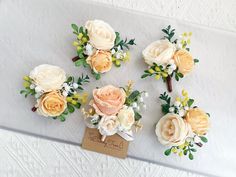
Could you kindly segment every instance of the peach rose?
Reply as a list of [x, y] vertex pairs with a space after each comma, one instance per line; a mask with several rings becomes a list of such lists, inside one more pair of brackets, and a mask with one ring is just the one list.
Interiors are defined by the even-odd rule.
[[98, 125], [98, 129], [101, 134], [101, 135], [108, 136], [115, 134], [117, 132], [119, 124], [118, 118], [115, 116], [103, 116]]
[[94, 98], [91, 103], [97, 114], [107, 116], [116, 115], [123, 106], [125, 102], [126, 96], [126, 95], [123, 89], [115, 87], [111, 85], [108, 85], [106, 86], [98, 89], [94, 89], [93, 92], [93, 98]]
[[187, 137], [189, 137], [190, 134], [191, 136], [192, 131], [190, 126], [183, 118], [176, 114], [168, 113], [160, 119], [156, 126], [156, 131], [155, 131], [161, 144], [169, 146], [178, 146], [184, 143]]
[[191, 125], [193, 132], [197, 134], [198, 135], [205, 135], [208, 131], [210, 122], [209, 121], [209, 116], [203, 111], [198, 108], [192, 108], [194, 109], [189, 109], [186, 115], [185, 120]]
[[174, 55], [175, 64], [177, 65], [178, 69], [178, 71], [184, 75], [189, 74], [187, 73], [191, 72], [194, 66], [194, 62], [193, 58], [189, 52], [188, 51], [184, 49], [181, 49], [177, 51]]
[[111, 53], [106, 51], [97, 50], [95, 53], [87, 58], [86, 61], [90, 66], [93, 70], [94, 72], [99, 73], [97, 72], [101, 73], [104, 73], [110, 70], [112, 66], [112, 60]]
[[36, 104], [37, 110], [37, 112], [42, 115], [48, 117], [48, 116], [53, 117], [59, 116], [60, 115], [64, 112], [67, 107], [67, 105], [66, 98], [63, 96], [57, 91], [53, 91], [51, 92], [45, 93], [38, 101], [37, 106]]

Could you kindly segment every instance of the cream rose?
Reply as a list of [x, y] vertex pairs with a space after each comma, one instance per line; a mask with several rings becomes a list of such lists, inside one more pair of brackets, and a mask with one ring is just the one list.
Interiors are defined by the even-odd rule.
[[88, 31], [89, 41], [91, 45], [97, 49], [104, 50], [109, 50], [114, 47], [114, 43], [116, 36], [115, 32], [111, 26], [107, 23], [103, 21], [99, 20], [95, 20], [91, 21], [87, 21], [85, 25], [85, 27]]
[[61, 89], [61, 88], [63, 84], [66, 80], [66, 74], [64, 70], [57, 66], [50, 65], [46, 64], [44, 64], [36, 67], [31, 71], [29, 77], [34, 81], [35, 85], [45, 92]]
[[152, 66], [154, 62], [155, 63], [159, 65], [163, 64], [167, 64], [169, 61], [173, 56], [176, 50], [176, 49], [175, 45], [174, 45], [167, 40], [159, 40], [152, 43], [145, 48], [142, 53], [144, 59], [147, 64]]
[[119, 120], [120, 124], [120, 126], [126, 130], [132, 129], [131, 128], [135, 121], [133, 108], [131, 107], [124, 106], [119, 112], [117, 116]]
[[97, 72], [101, 73], [104, 73], [110, 70], [112, 66], [112, 60], [111, 53], [106, 51], [97, 50], [93, 55], [88, 57], [86, 60], [86, 61], [90, 66], [93, 70], [94, 72], [99, 73]]
[[190, 125], [186, 122], [185, 122], [183, 118], [176, 114], [168, 113], [160, 119], [156, 126], [156, 131], [155, 131], [161, 144], [169, 146], [177, 146], [183, 144], [188, 136], [191, 134], [191, 129]]
[[115, 116], [103, 116], [98, 125], [98, 129], [101, 134], [101, 135], [108, 136], [112, 135], [116, 133], [117, 133], [118, 128], [119, 124], [118, 118]]
[[194, 66], [194, 62], [193, 58], [190, 53], [186, 50], [185, 49], [181, 49], [177, 51], [174, 56], [174, 60], [176, 65], [177, 65], [178, 69], [178, 71], [184, 75], [185, 75], [192, 71], [192, 70]]
[[115, 87], [111, 85], [107, 85], [107, 86], [98, 89], [94, 89], [93, 92], [93, 99], [91, 103], [90, 103], [93, 107], [95, 110], [97, 114], [107, 116], [116, 115], [123, 106], [125, 102], [126, 96], [126, 95], [123, 89]]
[[209, 121], [209, 117], [205, 112], [198, 108], [192, 108], [194, 109], [189, 109], [187, 113], [185, 118], [186, 120], [190, 125], [194, 133], [196, 133], [198, 135], [205, 135], [208, 131], [210, 122]]
[[48, 116], [53, 117], [59, 116], [60, 115], [64, 112], [67, 107], [67, 105], [66, 98], [63, 96], [57, 91], [53, 91], [51, 92], [45, 93], [38, 101], [37, 106], [36, 104], [37, 110], [37, 112], [42, 115], [48, 117]]

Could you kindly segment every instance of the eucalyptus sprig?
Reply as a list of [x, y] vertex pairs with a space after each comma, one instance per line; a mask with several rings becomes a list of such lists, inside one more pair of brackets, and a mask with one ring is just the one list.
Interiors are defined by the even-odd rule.
[[168, 25], [166, 28], [162, 29], [162, 32], [166, 33], [165, 34], [164, 38], [168, 40], [172, 43], [177, 43], [177, 39], [173, 40], [171, 39], [174, 37], [175, 33], [175, 29], [171, 29], [171, 25]]
[[113, 49], [116, 51], [118, 51], [118, 49], [119, 45], [122, 50], [125, 49], [123, 48], [129, 49], [129, 45], [136, 45], [135, 40], [136, 39], [132, 39], [128, 40], [127, 37], [125, 40], [121, 39], [120, 34], [119, 32], [115, 32], [116, 36]]

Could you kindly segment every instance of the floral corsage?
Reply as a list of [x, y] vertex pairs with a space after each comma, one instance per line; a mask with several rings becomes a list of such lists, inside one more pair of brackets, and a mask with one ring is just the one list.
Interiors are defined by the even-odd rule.
[[91, 69], [91, 73], [95, 76], [96, 80], [100, 79], [102, 73], [108, 72], [112, 66], [112, 62], [115, 66], [119, 67], [122, 62], [128, 61], [130, 57], [129, 48], [130, 45], [135, 45], [135, 39], [127, 40], [128, 39], [122, 40], [120, 36], [119, 32], [115, 32], [113, 28], [107, 23], [101, 20], [95, 20], [91, 21], [87, 21], [84, 26], [79, 27], [75, 24], [72, 24], [73, 32], [77, 37], [77, 40], [72, 43], [76, 47], [77, 55], [72, 60], [77, 67], [83, 66], [85, 67], [89, 66]]
[[155, 131], [159, 141], [162, 145], [171, 146], [163, 153], [168, 156], [172, 153], [178, 153], [179, 156], [187, 155], [191, 161], [194, 158], [193, 153], [197, 151], [196, 147], [202, 147], [202, 145], [208, 141], [206, 137], [209, 127], [210, 121], [209, 119], [210, 115], [197, 107], [198, 106], [192, 106], [194, 101], [188, 97], [188, 93], [184, 90], [182, 92], [183, 98], [177, 97], [173, 105], [171, 102], [171, 98], [165, 93], [161, 94], [159, 98], [165, 102], [162, 105], [162, 111], [165, 115], [160, 119], [156, 126], [156, 130]]
[[81, 104], [85, 104], [87, 99], [87, 93], [78, 93], [83, 89], [81, 84], [89, 82], [89, 77], [87, 76], [84, 77], [83, 75], [76, 80], [71, 76], [66, 78], [66, 74], [64, 70], [57, 66], [50, 65], [46, 64], [43, 64], [36, 67], [30, 72], [29, 76], [24, 76], [23, 80], [25, 80], [23, 84], [25, 89], [19, 92], [26, 97], [29, 95], [33, 95], [35, 98], [37, 103], [32, 109], [33, 112], [37, 111], [37, 113], [43, 116], [47, 117], [51, 117], [55, 119], [60, 119], [61, 121], [65, 121], [67, 115], [74, 112], [75, 109], [79, 109], [81, 106]]
[[129, 82], [126, 88], [121, 88], [109, 85], [99, 88], [93, 90], [93, 98], [90, 102], [91, 109], [90, 107], [88, 111], [82, 110], [85, 117], [85, 122], [89, 128], [97, 128], [101, 135], [101, 140], [104, 141], [106, 136], [110, 136], [116, 134], [116, 133], [126, 140], [132, 142], [133, 138], [132, 128], [134, 127], [136, 132], [143, 127], [140, 122], [141, 117], [143, 116], [139, 113], [147, 108], [144, 102], [144, 97], [148, 97], [148, 93], [144, 91], [141, 92], [137, 90], [132, 91], [132, 82]]
[[174, 77], [178, 81], [186, 75], [191, 72], [193, 68], [195, 63], [200, 61], [197, 59], [193, 59], [192, 54], [191, 56], [189, 45], [191, 41], [190, 40], [192, 33], [190, 32], [184, 32], [180, 37], [180, 39], [177, 39], [174, 37], [175, 33], [175, 29], [171, 29], [170, 24], [168, 27], [162, 30], [165, 34], [164, 38], [160, 40], [154, 42], [147, 46], [142, 52], [144, 60], [149, 66], [149, 68], [143, 72], [145, 73], [140, 78], [145, 78], [149, 76], [155, 76], [155, 79], [159, 80], [160, 78], [167, 83], [168, 92], [172, 92], [172, 87], [171, 78]]

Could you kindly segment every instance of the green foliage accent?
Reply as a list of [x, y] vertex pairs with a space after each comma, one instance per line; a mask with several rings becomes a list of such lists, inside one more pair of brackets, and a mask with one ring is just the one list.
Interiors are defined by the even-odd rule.
[[155, 63], [153, 63], [153, 64], [149, 69], [144, 71], [144, 73], [141, 77], [141, 78], [145, 78], [149, 76], [155, 76], [155, 79], [158, 80], [161, 78], [162, 78], [164, 82], [168, 76], [168, 74], [166, 70], [164, 69], [162, 65], [158, 65]]
[[169, 156], [171, 153], [172, 148], [165, 150], [164, 154], [167, 156]]
[[75, 109], [72, 104], [67, 103], [69, 104], [67, 104], [67, 108], [69, 112], [69, 113], [73, 113], [75, 110]]
[[30, 86], [32, 83], [32, 81], [30, 77], [28, 76], [26, 76], [23, 78], [24, 82], [23, 84], [25, 89], [21, 90], [20, 93], [21, 94], [25, 96], [25, 98], [27, 98], [29, 94], [30, 95], [35, 95], [36, 94], [35, 89], [31, 89]]
[[165, 114], [169, 113], [170, 104], [171, 100], [171, 97], [165, 92], [162, 94], [161, 94], [159, 98], [165, 102], [165, 103], [161, 105], [162, 109], [162, 112]]
[[175, 29], [171, 29], [171, 25], [168, 25], [166, 28], [162, 29], [162, 32], [166, 33], [165, 34], [164, 38], [168, 40], [173, 43], [176, 43], [178, 41], [176, 40], [172, 41], [173, 36], [174, 38], [175, 33]]
[[136, 45], [135, 40], [136, 39], [132, 39], [128, 40], [127, 37], [125, 40], [121, 39], [120, 34], [119, 32], [115, 32], [116, 36], [116, 39], [115, 40], [113, 49], [115, 49], [117, 51], [118, 46], [122, 47], [120, 48], [122, 49], [127, 48], [125, 49], [129, 49], [129, 45]]
[[207, 138], [203, 136], [199, 136], [199, 138], [200, 138], [202, 142], [207, 143], [208, 141], [208, 139]]
[[194, 63], [198, 63], [200, 61], [198, 59], [194, 59]]
[[189, 99], [187, 103], [190, 108], [194, 102], [194, 99]]
[[75, 24], [71, 24], [71, 26], [75, 33], [78, 33], [78, 26]]
[[175, 73], [175, 77], [176, 81], [179, 81], [179, 79], [184, 77], [185, 76], [181, 73], [177, 71]]
[[94, 79], [99, 80], [101, 77], [101, 73], [97, 73], [91, 69], [91, 74], [96, 78]]
[[134, 111], [135, 115], [134, 114], [135, 121], [137, 121], [141, 119], [142, 117], [143, 116], [136, 111]]
[[192, 159], [193, 161], [194, 157], [192, 153], [189, 153], [189, 156], [188, 156], [191, 161]]
[[77, 83], [79, 85], [78, 89], [80, 90], [84, 90], [83, 89], [81, 86], [84, 84], [82, 83], [89, 83], [89, 79], [90, 79], [88, 75], [84, 76], [83, 74], [78, 78]]
[[125, 103], [129, 106], [134, 102], [136, 102], [141, 93], [137, 90], [136, 90], [132, 92], [126, 99]]

